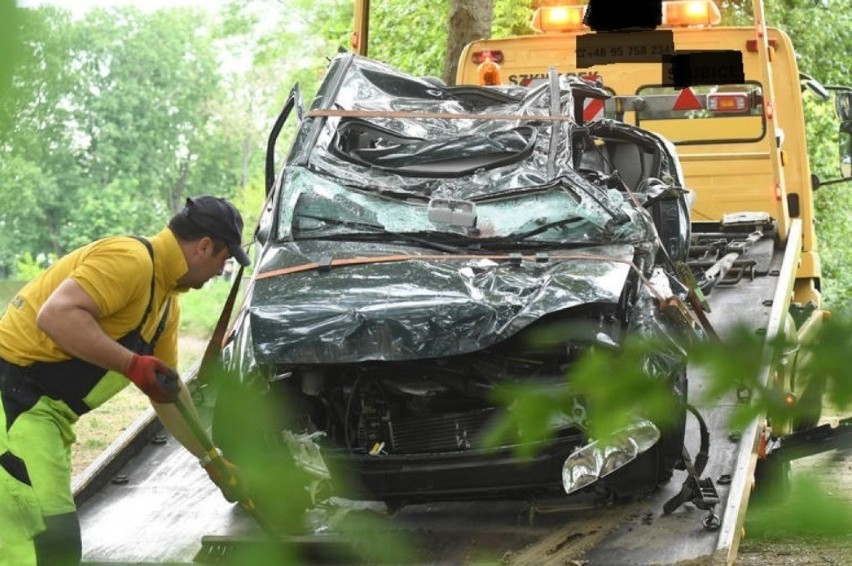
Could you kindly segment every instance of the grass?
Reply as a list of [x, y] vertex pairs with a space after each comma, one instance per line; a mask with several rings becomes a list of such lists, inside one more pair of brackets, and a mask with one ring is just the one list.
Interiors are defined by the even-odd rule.
[[181, 333], [201, 335], [211, 332], [215, 326], [231, 288], [231, 283], [217, 277], [209, 282], [200, 290], [193, 290], [181, 295], [180, 303], [181, 309], [181, 322], [180, 329]]

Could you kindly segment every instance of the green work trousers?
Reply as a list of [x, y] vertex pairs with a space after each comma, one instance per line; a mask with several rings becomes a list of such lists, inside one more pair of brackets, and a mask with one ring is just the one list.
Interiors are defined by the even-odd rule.
[[7, 415], [8, 403], [0, 403], [0, 566], [18, 566], [80, 563], [80, 533], [71, 486], [71, 446], [75, 440], [73, 425], [79, 417], [63, 403], [43, 396], [33, 406], [17, 415]]

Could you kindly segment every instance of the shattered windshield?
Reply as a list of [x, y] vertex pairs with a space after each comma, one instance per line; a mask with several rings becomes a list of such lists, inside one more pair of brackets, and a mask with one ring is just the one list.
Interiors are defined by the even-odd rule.
[[356, 237], [382, 239], [394, 234], [422, 235], [445, 239], [459, 245], [486, 244], [490, 241], [506, 243], [510, 240], [531, 243], [588, 243], [630, 239], [645, 232], [637, 232], [633, 210], [625, 205], [625, 196], [617, 190], [602, 191], [598, 199], [570, 187], [566, 181], [559, 180], [547, 186], [484, 197], [472, 202], [475, 212], [475, 226], [457, 226], [430, 219], [428, 199], [404, 199], [378, 194], [366, 189], [345, 186], [302, 169], [294, 169], [288, 180], [294, 206], [286, 208], [282, 226], [291, 226], [293, 240]]

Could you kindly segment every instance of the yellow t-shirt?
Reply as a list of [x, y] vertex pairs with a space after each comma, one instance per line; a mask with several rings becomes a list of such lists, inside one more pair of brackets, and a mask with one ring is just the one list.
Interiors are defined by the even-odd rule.
[[[69, 277], [79, 284], [98, 306], [101, 314], [100, 325], [111, 338], [119, 339], [137, 328], [142, 319], [150, 297], [152, 264], [148, 251], [144, 244], [133, 238], [120, 236], [99, 240], [69, 253], [26, 285], [10, 303], [0, 319], [0, 356], [14, 364], [27, 366], [35, 362], [54, 362], [70, 359], [36, 324], [36, 317], [41, 306], [62, 281]], [[175, 237], [169, 228], [148, 239], [153, 247], [156, 278], [152, 310], [142, 329], [142, 336], [147, 341], [151, 340], [162, 317], [168, 298], [172, 297], [166, 325], [153, 354], [172, 367], [177, 367], [177, 333], [179, 313], [177, 280], [187, 272], [188, 266]]]

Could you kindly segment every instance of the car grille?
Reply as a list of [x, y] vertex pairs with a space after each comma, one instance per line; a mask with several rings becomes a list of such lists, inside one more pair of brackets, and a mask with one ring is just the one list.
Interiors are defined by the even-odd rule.
[[478, 447], [484, 429], [495, 413], [495, 409], [485, 409], [477, 411], [422, 417], [423, 416], [391, 420], [384, 431], [391, 442], [386, 442], [386, 451], [396, 454], [410, 454], [440, 452], [461, 451]]

